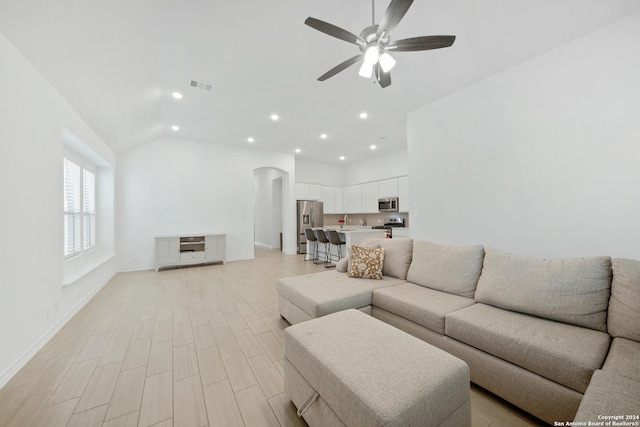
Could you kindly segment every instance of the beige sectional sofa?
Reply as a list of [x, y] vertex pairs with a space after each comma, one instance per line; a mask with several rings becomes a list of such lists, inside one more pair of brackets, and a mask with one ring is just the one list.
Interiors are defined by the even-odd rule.
[[632, 416], [640, 414], [640, 261], [608, 258], [604, 256], [569, 259], [545, 259], [511, 254], [481, 246], [448, 246], [422, 241], [391, 239], [366, 239], [363, 245], [385, 248], [384, 280], [355, 279], [346, 276], [347, 260], [342, 260], [336, 270], [278, 280], [280, 314], [292, 324], [350, 308], [356, 308], [444, 350], [469, 364], [472, 381], [550, 424], [575, 420], [602, 421], [601, 416], [619, 414]]

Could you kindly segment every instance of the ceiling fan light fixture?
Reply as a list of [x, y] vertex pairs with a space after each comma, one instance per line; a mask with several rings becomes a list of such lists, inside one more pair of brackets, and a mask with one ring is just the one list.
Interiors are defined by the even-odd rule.
[[365, 60], [362, 65], [360, 69], [359, 74], [361, 77], [367, 78], [371, 78], [373, 74], [373, 68], [375, 64], [376, 63], [370, 63]]
[[391, 83], [390, 71], [394, 66], [396, 62], [386, 51], [392, 49], [405, 52], [430, 50], [449, 47], [455, 42], [455, 36], [446, 36], [440, 35], [413, 37], [391, 42], [390, 34], [404, 17], [414, 0], [391, 0], [381, 20], [376, 25], [375, 12], [375, 0], [372, 0], [372, 25], [368, 26], [358, 36], [340, 27], [312, 17], [307, 18], [304, 23], [314, 29], [330, 36], [358, 46], [360, 54], [346, 60], [331, 69], [319, 77], [317, 81], [324, 81], [352, 66], [359, 61], [364, 60], [359, 72], [362, 77], [368, 78], [372, 77], [375, 65], [375, 78], [381, 88], [387, 88]]
[[385, 73], [387, 73], [395, 66], [396, 62], [394, 58], [389, 54], [389, 53], [385, 52], [380, 55], [379, 62], [382, 69]]
[[379, 50], [377, 45], [372, 45], [368, 47], [367, 48], [364, 55], [364, 62], [373, 64], [377, 63], [380, 57], [380, 55]]

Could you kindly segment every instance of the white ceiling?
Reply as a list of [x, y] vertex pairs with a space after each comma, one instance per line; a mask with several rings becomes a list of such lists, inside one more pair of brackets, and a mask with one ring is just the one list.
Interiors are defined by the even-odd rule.
[[[322, 83], [316, 80], [322, 73], [359, 52], [357, 47], [319, 32], [303, 24], [308, 15], [337, 25], [357, 34], [372, 22], [370, 0], [251, 0], [235, 1], [193, 0], [0, 0], [0, 29], [117, 154], [166, 135], [288, 153], [300, 148], [299, 159], [340, 165], [339, 155], [346, 156], [345, 164], [406, 148], [406, 113], [639, 10], [640, 2], [631, 0], [417, 0], [391, 35], [393, 39], [437, 34], [458, 36], [452, 48], [421, 52], [399, 52], [390, 87], [383, 89], [358, 75], [358, 64]], [[214, 84], [212, 92], [189, 87], [191, 78]], [[380, 19], [389, 1], [376, 1], [376, 21]], [[171, 97], [171, 91], [181, 91], [185, 97], [178, 102]], [[277, 123], [268, 118], [273, 111], [282, 117]], [[370, 114], [366, 121], [357, 117], [362, 110]], [[174, 123], [182, 128], [177, 134], [169, 128]], [[330, 136], [324, 141], [318, 137], [323, 131]], [[379, 146], [375, 152], [367, 148], [372, 144]], [[253, 144], [246, 142], [249, 136], [256, 138]]]

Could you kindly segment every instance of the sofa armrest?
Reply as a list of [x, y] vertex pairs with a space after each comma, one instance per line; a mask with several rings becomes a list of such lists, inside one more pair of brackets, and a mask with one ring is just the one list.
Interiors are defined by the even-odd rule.
[[336, 270], [337, 271], [341, 273], [346, 273], [348, 268], [348, 258], [346, 257], [341, 259], [338, 261], [335, 268]]

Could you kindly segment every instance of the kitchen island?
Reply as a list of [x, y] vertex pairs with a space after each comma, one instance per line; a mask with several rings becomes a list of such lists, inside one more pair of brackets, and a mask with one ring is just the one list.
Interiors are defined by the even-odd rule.
[[342, 239], [344, 240], [347, 247], [354, 245], [360, 245], [365, 238], [383, 238], [387, 235], [385, 230], [377, 229], [366, 228], [347, 228], [343, 229], [339, 228], [333, 228], [340, 234]]
[[[329, 230], [336, 230], [340, 235], [341, 239], [345, 241], [345, 247], [342, 252], [342, 257], [347, 257], [347, 248], [353, 245], [360, 245], [365, 238], [384, 238], [386, 234], [385, 230], [377, 229], [373, 229], [369, 227], [353, 227], [343, 228], [327, 226], [312, 228], [315, 230], [320, 229], [326, 232]], [[330, 245], [330, 262], [335, 263], [339, 258], [337, 247], [333, 245]], [[323, 244], [319, 244], [319, 259], [325, 259], [324, 246]]]

